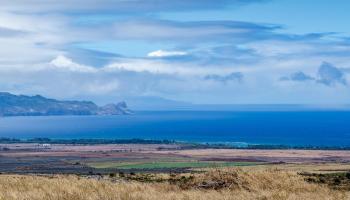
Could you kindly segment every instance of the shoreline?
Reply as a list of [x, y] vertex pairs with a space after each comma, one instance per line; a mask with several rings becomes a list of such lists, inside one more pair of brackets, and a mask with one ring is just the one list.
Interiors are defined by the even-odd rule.
[[273, 144], [253, 144], [241, 142], [204, 142], [182, 141], [163, 139], [165, 140], [143, 139], [139, 138], [121, 139], [111, 139], [89, 138], [74, 138], [68, 139], [46, 138], [32, 138], [28, 139], [16, 138], [0, 138], [0, 151], [1, 149], [1, 145], [12, 144], [37, 144], [42, 145], [46, 144], [48, 145], [55, 144], [78, 145], [96, 145], [119, 144], [166, 144], [179, 145], [180, 150], [193, 149], [237, 149], [268, 150], [333, 150], [343, 150], [347, 151], [350, 150], [350, 146], [329, 146], [307, 145], [295, 145]]

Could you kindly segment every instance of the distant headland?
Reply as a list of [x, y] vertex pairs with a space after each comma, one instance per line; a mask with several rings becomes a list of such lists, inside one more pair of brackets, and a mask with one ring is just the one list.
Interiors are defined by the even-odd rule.
[[108, 104], [104, 106], [99, 106], [94, 103], [90, 101], [62, 101], [54, 99], [46, 98], [42, 96], [38, 95], [33, 96], [19, 95], [15, 95], [10, 93], [4, 92], [0, 92], [0, 116], [43, 116], [66, 115], [124, 115], [133, 113], [127, 106], [126, 102], [120, 102], [116, 104]]

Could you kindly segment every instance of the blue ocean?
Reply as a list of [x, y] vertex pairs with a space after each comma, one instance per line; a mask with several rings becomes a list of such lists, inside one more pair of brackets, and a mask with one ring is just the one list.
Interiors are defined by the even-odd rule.
[[28, 117], [8, 117], [0, 118], [0, 137], [19, 138], [36, 138], [40, 137], [62, 139], [100, 138], [111, 139], [129, 139], [133, 138], [144, 139], [154, 139], [158, 140], [165, 139], [181, 141], [217, 143], [268, 144], [302, 146], [319, 146], [350, 147], [350, 112], [331, 111], [299, 112], [252, 112], [198, 111], [148, 112], [137, 112], [133, 115], [115, 116], [72, 116]]

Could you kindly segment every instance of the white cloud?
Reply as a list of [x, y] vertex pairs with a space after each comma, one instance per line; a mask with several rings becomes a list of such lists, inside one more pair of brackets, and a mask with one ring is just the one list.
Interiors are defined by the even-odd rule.
[[226, 75], [241, 69], [245, 71], [244, 67], [237, 67], [233, 68], [228, 66], [218, 68], [216, 65], [202, 67], [195, 63], [174, 63], [170, 61], [157, 60], [143, 59], [120, 59], [104, 67], [103, 70], [110, 71], [121, 70], [137, 72], [146, 72], [154, 74], [162, 74], [186, 76], [203, 76], [211, 74]]
[[125, 21], [116, 21], [112, 27], [111, 34], [114, 38], [123, 39], [141, 39], [157, 41], [158, 40], [167, 40], [171, 42], [175, 40], [179, 43], [188, 44], [188, 41], [196, 41], [201, 43], [205, 43], [209, 40], [215, 38], [216, 41], [226, 41], [230, 38], [230, 41], [238, 41], [251, 36], [265, 30], [257, 24], [243, 23], [233, 21], [201, 22], [192, 21], [188, 22], [180, 22], [164, 20], [127, 20]]
[[[281, 61], [274, 63], [274, 69], [266, 68], [266, 63], [252, 66], [250, 70], [243, 71], [244, 77], [243, 82], [230, 81], [225, 84], [215, 81], [204, 80], [206, 75], [215, 74], [225, 77], [234, 71], [239, 71], [240, 67], [234, 66], [219, 68], [213, 65], [204, 67], [191, 63], [171, 63], [161, 60], [139, 59], [123, 59], [116, 61], [112, 64], [101, 68], [83, 65], [65, 56], [59, 56], [50, 63], [43, 63], [38, 69], [33, 66], [27, 70], [2, 70], [0, 74], [0, 90], [13, 92], [21, 94], [40, 94], [51, 97], [63, 99], [71, 99], [83, 97], [91, 100], [100, 99], [106, 96], [110, 98], [118, 95], [123, 96], [152, 95], [184, 101], [192, 101], [198, 103], [280, 103], [333, 103], [346, 102], [350, 97], [350, 93], [346, 92], [348, 88], [344, 86], [326, 87], [322, 84], [311, 83], [306, 88], [304, 84], [291, 84], [274, 80], [286, 70], [280, 66], [296, 64]], [[304, 61], [304, 66], [313, 64], [309, 61]], [[325, 98], [332, 95], [333, 99]], [[246, 66], [240, 69], [250, 68]], [[301, 98], [300, 94], [305, 94]], [[31, 71], [29, 69], [37, 69]]]
[[87, 83], [85, 86], [86, 91], [90, 94], [99, 95], [105, 95], [111, 93], [115, 92], [113, 91], [118, 91], [120, 84], [118, 80], [107, 80], [109, 81], [103, 80], [94, 80], [90, 83]]
[[221, 8], [234, 5], [238, 6], [251, 3], [260, 2], [263, 0], [251, 0], [247, 1], [243, 0], [218, 0], [214, 1], [210, 0], [178, 0], [174, 1], [162, 0], [100, 0], [62, 0], [58, 1], [54, 0], [1, 0], [0, 5], [0, 10], [8, 10], [18, 12], [37, 12], [41, 13], [50, 12], [89, 12], [104, 11], [127, 12], [133, 11], [142, 12], [176, 10], [189, 10], [208, 9]]
[[86, 72], [90, 73], [99, 71], [96, 68], [79, 64], [78, 64], [74, 62], [70, 59], [62, 55], [60, 55], [50, 62], [51, 66], [52, 66], [58, 69], [62, 69], [71, 71], [76, 72]]
[[183, 56], [188, 55], [188, 53], [183, 51], [170, 51], [160, 50], [156, 50], [158, 51], [154, 51], [147, 54], [148, 57], [159, 57], [157, 58], [166, 57], [172, 57]]
[[289, 40], [291, 41], [285, 40], [286, 41], [280, 40], [266, 40], [250, 42], [244, 45], [246, 47], [265, 57], [282, 56], [294, 55], [311, 57], [312, 56], [320, 55], [325, 56], [333, 54], [335, 55], [339, 53], [340, 54], [350, 51], [350, 47], [346, 43], [338, 42], [329, 42], [332, 40], [325, 40], [321, 38], [317, 40]]
[[46, 62], [55, 56], [64, 52], [59, 48], [72, 41], [71, 32], [67, 21], [64, 17], [60, 16], [44, 15], [40, 16], [32, 15], [24, 15], [4, 12], [0, 12], [0, 28], [15, 31], [19, 34], [11, 34], [11, 37], [1, 37], [0, 33], [0, 46], [2, 47], [0, 50], [0, 67], [10, 67], [13, 65], [22, 65], [24, 69], [32, 66], [30, 65]]

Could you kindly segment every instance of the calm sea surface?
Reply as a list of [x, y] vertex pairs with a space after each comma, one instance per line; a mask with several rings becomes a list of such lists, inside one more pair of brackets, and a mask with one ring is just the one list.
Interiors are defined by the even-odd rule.
[[309, 145], [318, 146], [350, 146], [350, 112], [209, 112], [178, 111], [174, 112], [138, 112], [134, 115], [124, 116], [71, 116], [37, 117], [12, 117], [0, 118], [0, 137], [23, 138], [48, 137], [49, 138], [96, 138], [119, 139], [127, 138], [154, 139], [167, 139], [184, 141], [207, 142], [237, 142], [259, 144]]

